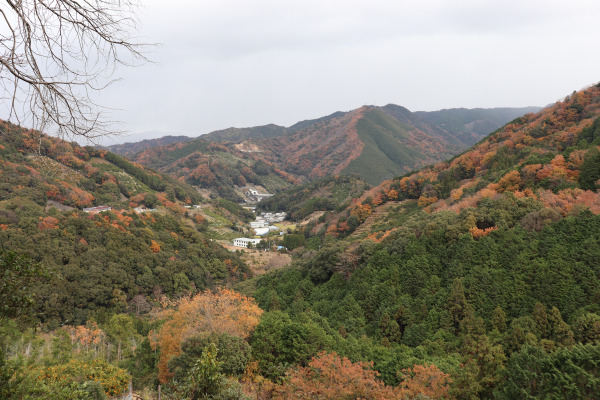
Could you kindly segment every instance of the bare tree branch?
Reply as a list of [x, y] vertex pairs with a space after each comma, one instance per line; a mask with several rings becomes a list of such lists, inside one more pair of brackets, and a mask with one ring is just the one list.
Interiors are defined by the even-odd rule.
[[63, 138], [86, 138], [90, 140], [116, 132], [110, 131], [112, 122], [105, 119], [108, 109], [97, 104], [92, 100], [90, 94], [106, 87], [115, 81], [113, 77], [116, 68], [121, 65], [131, 66], [148, 61], [145, 54], [148, 45], [137, 41], [133, 34], [137, 32], [137, 20], [134, 13], [139, 5], [133, 0], [0, 0], [0, 99], [7, 104], [10, 114], [9, 119], [14, 118], [19, 125], [26, 122], [36, 129], [52, 129]]

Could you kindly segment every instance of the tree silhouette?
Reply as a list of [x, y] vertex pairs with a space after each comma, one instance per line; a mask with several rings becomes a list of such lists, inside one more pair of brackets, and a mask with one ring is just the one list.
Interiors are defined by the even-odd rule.
[[136, 0], [90, 0], [83, 2], [68, 0], [45, 1], [29, 0], [7, 0], [0, 8], [2, 27], [0, 35], [0, 66], [1, 98], [7, 105], [10, 119], [15, 119], [20, 125], [23, 121], [41, 131], [54, 127], [60, 136], [94, 138], [108, 133], [110, 122], [104, 120], [105, 108], [100, 107], [90, 98], [89, 93], [103, 88], [112, 82], [110, 77], [118, 65], [132, 65], [139, 61], [146, 61], [143, 51], [145, 47], [132, 36], [137, 22], [133, 13], [136, 8]]

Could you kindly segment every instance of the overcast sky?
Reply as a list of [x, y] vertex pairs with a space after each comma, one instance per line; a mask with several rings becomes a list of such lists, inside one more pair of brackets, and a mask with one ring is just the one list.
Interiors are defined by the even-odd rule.
[[[194, 136], [229, 127], [244, 127], [272, 123], [288, 126], [298, 121], [354, 109], [366, 104], [382, 105], [394, 103], [415, 111], [462, 107], [542, 106], [556, 101], [568, 94], [600, 80], [600, 0], [412, 0], [318, 0], [146, 0], [140, 14], [140, 33], [145, 41], [162, 43], [149, 54], [156, 63], [117, 72], [122, 79], [101, 94], [101, 102], [118, 110], [113, 117], [123, 122], [123, 128], [133, 133], [153, 131]], [[124, 141], [141, 140], [139, 133]]]

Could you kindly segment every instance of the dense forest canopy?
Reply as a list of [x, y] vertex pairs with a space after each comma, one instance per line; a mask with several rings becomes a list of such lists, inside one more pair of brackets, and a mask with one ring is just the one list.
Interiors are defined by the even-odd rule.
[[[185, 206], [201, 202], [201, 208], [209, 206], [191, 186], [108, 152], [63, 142], [4, 123], [0, 144], [0, 263], [7, 278], [2, 287], [15, 292], [3, 299], [0, 335], [3, 353], [0, 368], [0, 394], [8, 398], [102, 398], [124, 392], [130, 378], [136, 391], [153, 395], [160, 385], [165, 398], [276, 399], [296, 398], [467, 399], [597, 399], [600, 383], [600, 86], [593, 86], [539, 112], [516, 119], [454, 158], [370, 187], [355, 177], [338, 176], [321, 179], [273, 197], [260, 206], [265, 210], [286, 210], [298, 224], [285, 235], [293, 261], [292, 265], [255, 277], [237, 252], [228, 252], [215, 241], [203, 217]], [[209, 204], [240, 223], [252, 218], [234, 202], [221, 199]], [[83, 207], [109, 205], [113, 209], [95, 214], [83, 212]], [[35, 287], [31, 297], [18, 288]], [[140, 206], [157, 211], [134, 212]], [[384, 125], [386, 118], [371, 115]]]

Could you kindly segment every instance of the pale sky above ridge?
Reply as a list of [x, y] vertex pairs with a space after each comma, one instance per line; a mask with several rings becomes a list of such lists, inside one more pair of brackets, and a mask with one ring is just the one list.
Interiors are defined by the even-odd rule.
[[[415, 111], [454, 108], [543, 106], [556, 101], [575, 90], [600, 81], [600, 1], [594, 0], [451, 0], [392, 1], [386, 0], [253, 0], [146, 0], [139, 14], [142, 41], [162, 43], [148, 54], [156, 63], [118, 71], [121, 80], [103, 91], [99, 99], [103, 105], [116, 109], [112, 119], [123, 121], [121, 127], [133, 133], [151, 131], [196, 136], [223, 128], [253, 126], [271, 123], [288, 126], [300, 120], [316, 118], [338, 111], [347, 111], [367, 104], [382, 105], [394, 103]], [[142, 140], [139, 134], [118, 141]]]

